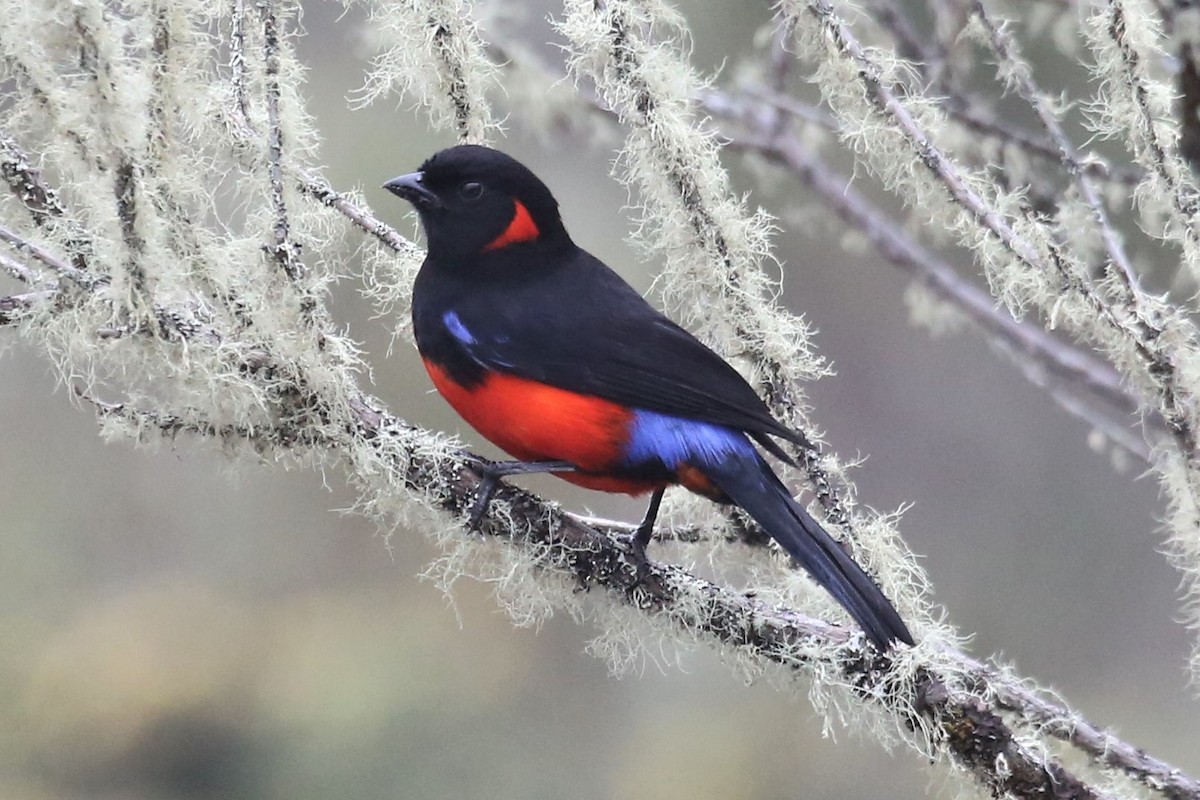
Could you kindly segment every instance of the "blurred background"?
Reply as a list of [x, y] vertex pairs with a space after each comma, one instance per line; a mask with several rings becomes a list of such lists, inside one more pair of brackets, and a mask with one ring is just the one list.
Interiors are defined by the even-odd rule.
[[[831, 739], [805, 702], [781, 702], [768, 685], [745, 686], [707, 650], [697, 650], [681, 669], [650, 667], [619, 680], [583, 649], [592, 632], [560, 616], [536, 631], [515, 628], [478, 584], [459, 582], [455, 608], [419, 574], [439, 553], [420, 532], [397, 530], [388, 543], [367, 520], [337, 513], [354, 502], [338, 474], [286, 473], [227, 459], [187, 439], [153, 452], [100, 442], [92, 412], [74, 406], [38, 354], [7, 337], [0, 366], [0, 759], [0, 798], [359, 798], [433, 797], [544, 798], [914, 798], [953, 792], [910, 753], [891, 754], [835, 728]], [[904, 277], [869, 253], [842, 249], [840, 231], [819, 219], [787, 214], [774, 246], [783, 263], [784, 302], [816, 325], [818, 347], [839, 373], [808, 388], [829, 445], [843, 456], [870, 455], [856, 476], [863, 503], [884, 511], [912, 501], [900, 529], [922, 558], [955, 625], [976, 634], [972, 651], [1013, 661], [1022, 673], [1056, 688], [1087, 717], [1193, 774], [1200, 773], [1196, 701], [1184, 684], [1188, 634], [1177, 623], [1179, 578], [1160, 554], [1162, 505], [1155, 482], [1089, 448], [1087, 427], [1065, 414], [975, 336], [934, 337], [908, 324]], [[334, 187], [361, 185], [380, 216], [413, 234], [406, 208], [374, 187], [453, 141], [429, 131], [418, 114], [385, 103], [351, 112], [345, 96], [361, 84], [366, 55], [358, 21], [334, 4], [306, 3], [301, 51], [311, 68], [308, 94], [324, 140], [320, 155]], [[511, 120], [501, 146], [531, 166], [556, 192], [573, 237], [645, 291], [655, 272], [627, 243], [626, 191], [608, 176], [613, 150], [531, 136]], [[480, 442], [434, 394], [407, 341], [386, 358], [391, 322], [374, 318], [352, 279], [335, 287], [334, 312], [364, 344], [375, 371], [375, 392], [408, 419]], [[763, 4], [678, 2], [693, 24], [696, 64], [708, 70], [744, 52], [769, 13]], [[570, 507], [638, 519], [642, 505], [544, 482], [532, 484]], [[802, 189], [788, 180], [764, 191], [732, 160], [737, 188], [782, 215]]]

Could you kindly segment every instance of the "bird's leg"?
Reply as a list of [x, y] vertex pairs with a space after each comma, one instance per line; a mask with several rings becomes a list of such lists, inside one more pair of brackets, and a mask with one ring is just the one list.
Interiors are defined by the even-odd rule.
[[648, 573], [648, 561], [646, 550], [652, 538], [654, 527], [665, 491], [665, 487], [659, 487], [652, 495], [645, 516], [631, 537], [630, 544], [636, 560], [637, 574], [634, 585], [638, 585], [644, 580]]
[[665, 491], [665, 486], [654, 491], [652, 495], [646, 512], [642, 521], [633, 534], [633, 542], [643, 555], [652, 538], [654, 527]]
[[571, 463], [563, 461], [513, 461], [491, 462], [481, 460], [479, 470], [482, 478], [476, 492], [476, 498], [471, 507], [468, 517], [468, 530], [476, 530], [499, 484], [500, 479], [507, 476], [546, 473], [576, 472], [577, 468]]

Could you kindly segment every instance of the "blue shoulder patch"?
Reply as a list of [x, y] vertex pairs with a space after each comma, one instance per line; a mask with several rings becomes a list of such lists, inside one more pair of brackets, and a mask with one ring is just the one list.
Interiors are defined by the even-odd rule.
[[756, 451], [743, 432], [729, 427], [637, 409], [634, 415], [625, 452], [625, 461], [631, 465], [655, 460], [672, 469], [682, 462], [690, 462], [698, 464], [711, 463], [731, 455], [753, 455]]
[[455, 311], [451, 310], [444, 313], [442, 319], [443, 323], [452, 335], [464, 345], [473, 345], [477, 343], [476, 339], [464, 325]]

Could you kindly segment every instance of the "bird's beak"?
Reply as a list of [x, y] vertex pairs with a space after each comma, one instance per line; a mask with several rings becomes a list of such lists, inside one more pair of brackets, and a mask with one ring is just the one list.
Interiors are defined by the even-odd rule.
[[385, 183], [382, 188], [410, 202], [419, 209], [434, 208], [440, 208], [442, 203], [438, 196], [422, 183], [423, 173], [419, 171], [397, 177]]

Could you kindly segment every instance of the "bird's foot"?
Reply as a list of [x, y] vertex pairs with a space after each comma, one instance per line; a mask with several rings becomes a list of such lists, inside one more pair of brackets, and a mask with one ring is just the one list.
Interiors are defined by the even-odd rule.
[[642, 586], [651, 575], [651, 565], [647, 553], [647, 549], [653, 535], [653, 522], [648, 527], [644, 522], [631, 534], [626, 537], [628, 548], [635, 569], [634, 582], [628, 587], [631, 591]]
[[497, 489], [501, 478], [514, 475], [573, 472], [577, 471], [574, 465], [564, 461], [505, 461], [495, 462], [477, 458], [471, 463], [480, 476], [480, 482], [476, 490], [476, 496], [468, 512], [467, 521], [468, 530], [477, 531]]
[[475, 498], [469, 510], [467, 520], [467, 529], [472, 532], [478, 531], [483, 516], [489, 506], [499, 482], [500, 475], [494, 474], [488, 470], [486, 462], [481, 469], [481, 481], [476, 489]]
[[635, 579], [629, 590], [633, 590], [644, 584], [650, 575], [650, 562], [647, 556], [647, 548], [652, 539], [654, 527], [666, 487], [659, 487], [652, 495], [645, 515], [638, 527], [629, 538], [629, 548], [634, 561], [635, 569]]

